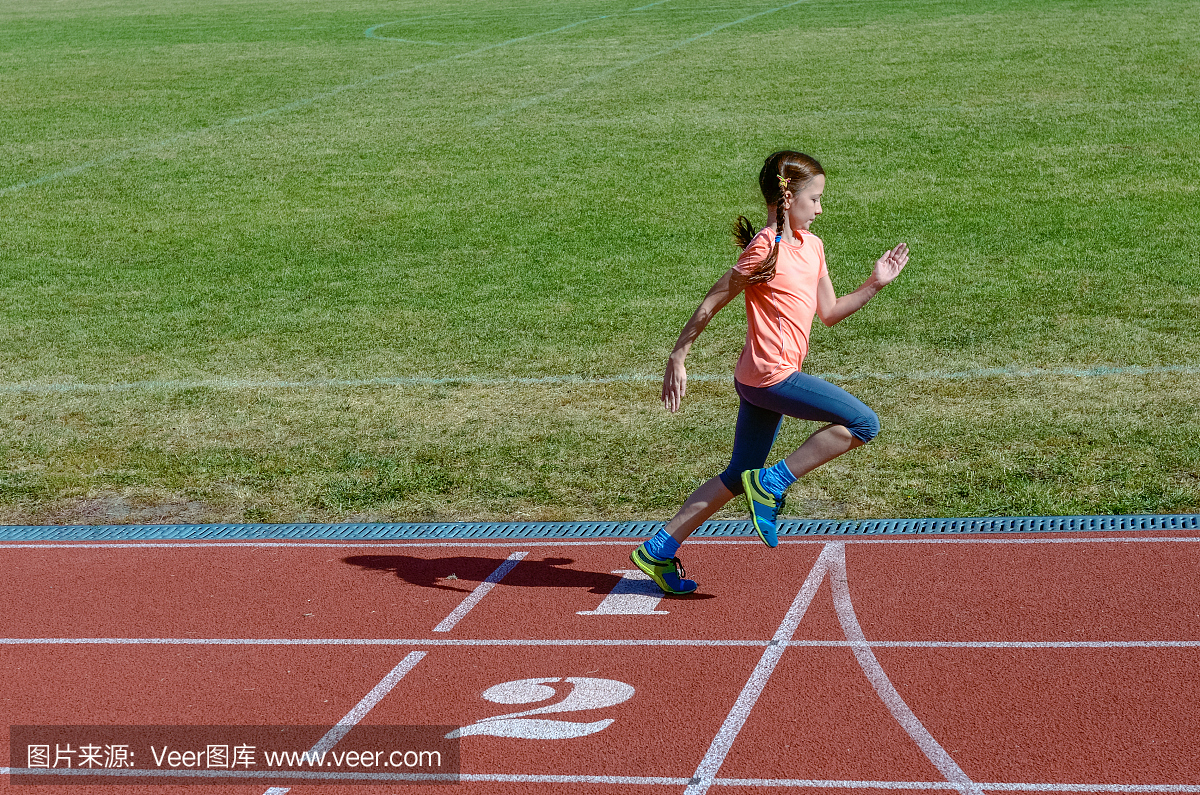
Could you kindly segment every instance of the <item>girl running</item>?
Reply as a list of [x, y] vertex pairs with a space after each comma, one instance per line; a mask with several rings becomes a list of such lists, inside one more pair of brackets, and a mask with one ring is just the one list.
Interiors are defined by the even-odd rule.
[[[676, 553], [684, 539], [736, 495], [743, 493], [757, 534], [769, 548], [778, 545], [776, 525], [787, 488], [800, 477], [831, 460], [870, 441], [879, 431], [879, 419], [869, 407], [841, 388], [801, 371], [814, 314], [828, 327], [856, 312], [902, 271], [909, 256], [904, 242], [879, 257], [869, 279], [854, 292], [838, 298], [828, 275], [822, 241], [808, 229], [820, 212], [825, 180], [824, 170], [814, 158], [798, 152], [782, 151], [768, 156], [758, 179], [768, 210], [767, 226], [757, 232], [745, 217], [739, 216], [734, 235], [744, 250], [733, 267], [718, 279], [684, 327], [668, 360], [661, 397], [667, 409], [676, 413], [686, 390], [685, 360], [691, 346], [718, 311], [744, 291], [748, 325], [746, 342], [735, 369], [735, 386], [740, 402], [730, 466], [695, 490], [663, 530], [631, 552], [631, 560], [667, 594], [693, 593], [698, 583], [687, 579]], [[813, 433], [799, 448], [770, 468], [762, 469], [785, 415], [828, 424]]]

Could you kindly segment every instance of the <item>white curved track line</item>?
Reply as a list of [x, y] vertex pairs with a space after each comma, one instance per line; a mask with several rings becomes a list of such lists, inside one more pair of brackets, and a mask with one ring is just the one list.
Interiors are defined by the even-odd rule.
[[831, 548], [841, 545], [828, 544], [823, 550], [811, 569], [794, 601], [712, 742], [683, 795], [704, 795], [713, 784], [721, 766], [768, 681], [831, 565]]
[[904, 701], [880, 665], [864, 635], [853, 608], [848, 587], [844, 543], [826, 546], [826, 552], [832, 551], [830, 565], [830, 578], [835, 609], [840, 623], [860, 666], [879, 696], [894, 717], [944, 777], [961, 791], [975, 795], [983, 795], [983, 789], [972, 781], [924, 726]]

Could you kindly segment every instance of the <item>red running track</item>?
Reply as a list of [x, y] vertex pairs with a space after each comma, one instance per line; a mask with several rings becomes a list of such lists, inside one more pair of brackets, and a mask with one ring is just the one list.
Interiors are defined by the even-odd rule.
[[[631, 571], [629, 540], [375, 543], [265, 542], [20, 543], [0, 546], [4, 564], [0, 704], [9, 725], [318, 726], [328, 750], [373, 726], [461, 726], [461, 776], [457, 785], [383, 783], [201, 784], [178, 792], [495, 792], [679, 793], [797, 791], [1023, 793], [1100, 792], [1200, 793], [1200, 720], [1196, 707], [1200, 664], [1200, 538], [1166, 533], [1094, 536], [1064, 534], [784, 540], [776, 551], [749, 540], [693, 540], [683, 548], [688, 570], [702, 585], [693, 598], [663, 598]], [[85, 786], [62, 777], [34, 792], [111, 795], [113, 786]], [[29, 770], [27, 757], [3, 742], [5, 772]], [[126, 784], [119, 791], [164, 792], [176, 787]]]

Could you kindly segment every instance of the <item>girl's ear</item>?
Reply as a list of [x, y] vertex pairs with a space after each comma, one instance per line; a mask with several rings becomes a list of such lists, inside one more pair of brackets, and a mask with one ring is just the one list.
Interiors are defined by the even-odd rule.
[[792, 191], [784, 191], [783, 196], [782, 202], [781, 203], [784, 210], [790, 209], [790, 205], [792, 197]]

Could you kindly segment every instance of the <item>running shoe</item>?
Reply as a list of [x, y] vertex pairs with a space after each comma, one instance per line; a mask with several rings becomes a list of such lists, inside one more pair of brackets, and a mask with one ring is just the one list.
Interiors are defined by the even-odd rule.
[[685, 578], [685, 572], [678, 557], [667, 560], [658, 559], [645, 552], [644, 544], [634, 549], [630, 556], [631, 560], [639, 569], [650, 577], [665, 593], [677, 595], [688, 594], [694, 592], [698, 586], [696, 582]]
[[777, 519], [785, 504], [783, 495], [777, 496], [761, 485], [760, 478], [761, 469], [753, 469], [742, 472], [742, 480], [746, 501], [749, 508], [754, 529], [762, 541], [769, 547], [774, 548], [778, 545], [777, 528]]

